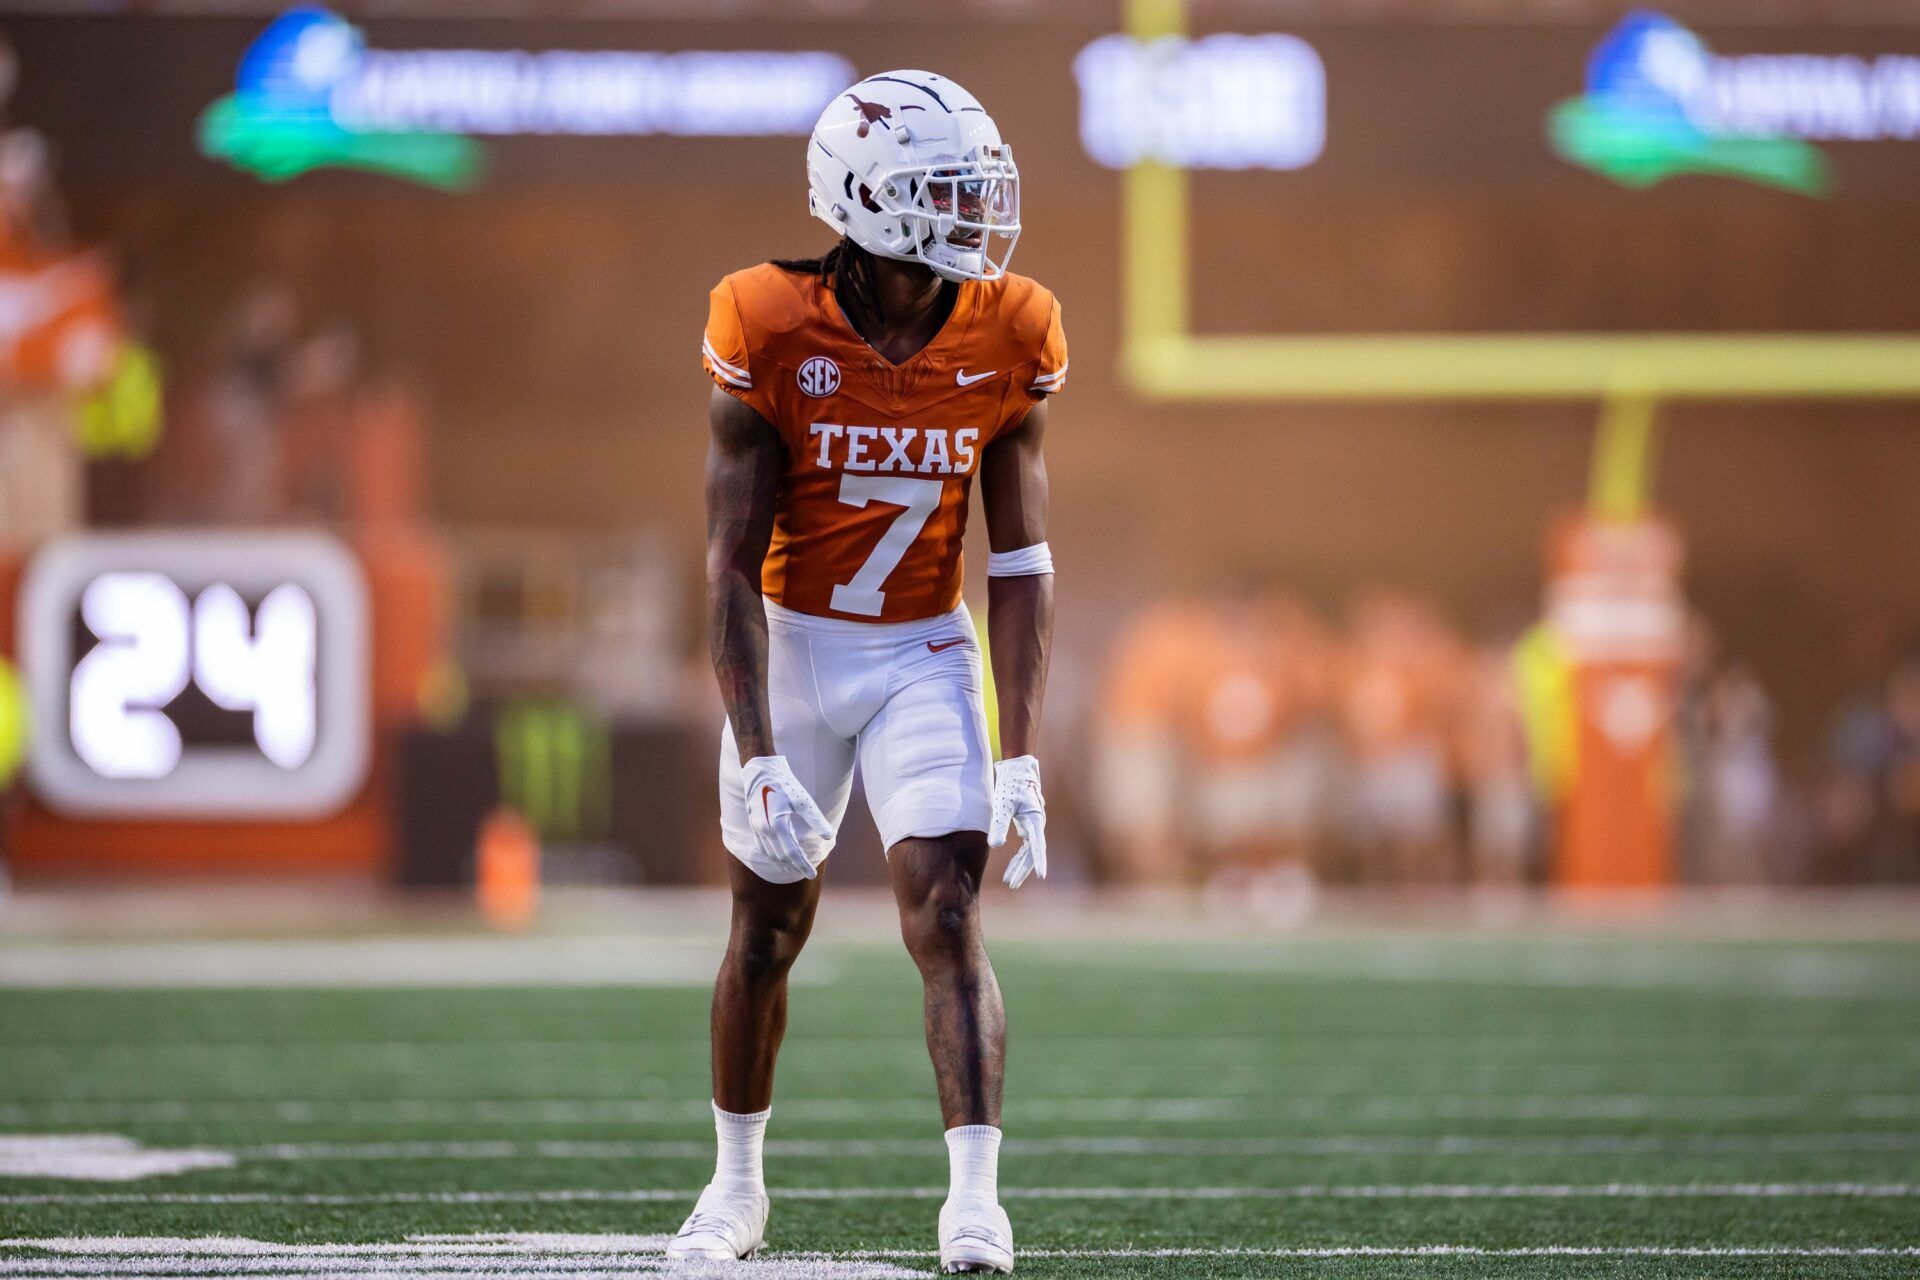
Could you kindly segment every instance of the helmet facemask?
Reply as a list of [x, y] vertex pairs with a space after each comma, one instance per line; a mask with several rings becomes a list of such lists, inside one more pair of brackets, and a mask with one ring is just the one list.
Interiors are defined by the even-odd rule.
[[916, 258], [943, 277], [954, 280], [993, 280], [1005, 275], [1020, 229], [1018, 170], [1007, 145], [977, 147], [967, 160], [949, 159], [891, 169], [874, 195], [888, 213], [898, 216], [907, 234], [904, 257]]

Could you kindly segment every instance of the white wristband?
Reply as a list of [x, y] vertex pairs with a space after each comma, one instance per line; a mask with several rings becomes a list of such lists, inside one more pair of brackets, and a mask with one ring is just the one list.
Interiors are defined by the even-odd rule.
[[1023, 548], [1006, 552], [990, 552], [988, 558], [988, 573], [990, 577], [1029, 576], [1052, 573], [1054, 569], [1049, 546], [1046, 541]]

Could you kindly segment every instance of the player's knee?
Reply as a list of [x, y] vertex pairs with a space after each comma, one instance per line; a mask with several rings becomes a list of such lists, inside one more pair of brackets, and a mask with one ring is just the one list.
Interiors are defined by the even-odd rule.
[[756, 928], [744, 931], [736, 937], [733, 953], [738, 967], [750, 981], [760, 982], [772, 980], [782, 976], [790, 969], [800, 953], [803, 940], [791, 931], [766, 928]]
[[730, 953], [744, 976], [753, 981], [766, 981], [783, 977], [800, 955], [808, 934], [807, 921], [798, 914], [782, 913], [735, 922]]
[[909, 949], [918, 957], [935, 958], [950, 956], [968, 950], [978, 933], [978, 896], [976, 887], [957, 878], [931, 887], [902, 917], [903, 932]]
[[908, 950], [922, 969], [933, 967], [947, 968], [963, 960], [971, 951], [974, 934], [972, 911], [965, 906], [954, 904], [943, 906], [927, 906], [905, 922], [904, 937]]
[[921, 944], [935, 950], [950, 951], [962, 946], [972, 934], [976, 917], [976, 905], [973, 896], [963, 891], [942, 891], [918, 911], [917, 930]]

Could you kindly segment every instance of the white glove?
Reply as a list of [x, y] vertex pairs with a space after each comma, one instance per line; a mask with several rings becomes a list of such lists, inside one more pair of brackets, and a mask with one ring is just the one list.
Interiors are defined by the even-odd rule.
[[1004, 879], [1009, 887], [1018, 889], [1031, 873], [1044, 879], [1047, 874], [1045, 835], [1045, 803], [1041, 788], [1038, 762], [1032, 755], [999, 761], [995, 770], [995, 784], [988, 842], [991, 847], [998, 848], [1007, 841], [1010, 823], [1021, 837], [1022, 847], [1009, 863]]
[[832, 840], [835, 830], [792, 771], [783, 755], [752, 757], [743, 766], [749, 825], [763, 855], [775, 864], [792, 870], [805, 879], [816, 878], [817, 864], [806, 853], [796, 821], [823, 842]]

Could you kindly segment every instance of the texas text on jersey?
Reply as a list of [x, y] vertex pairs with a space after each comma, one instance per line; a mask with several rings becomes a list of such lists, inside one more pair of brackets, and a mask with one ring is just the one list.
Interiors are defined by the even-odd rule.
[[1058, 305], [1050, 291], [1019, 275], [963, 282], [945, 327], [919, 352], [899, 366], [880, 357], [848, 324], [827, 280], [766, 264], [729, 275], [712, 291], [702, 361], [717, 385], [748, 404], [779, 432], [787, 455], [763, 577], [764, 597], [790, 610], [813, 615], [888, 622], [922, 620], [944, 614], [959, 602], [962, 582], [961, 551], [971, 480], [985, 446], [1022, 421], [1034, 402], [1064, 387], [1068, 356]]

